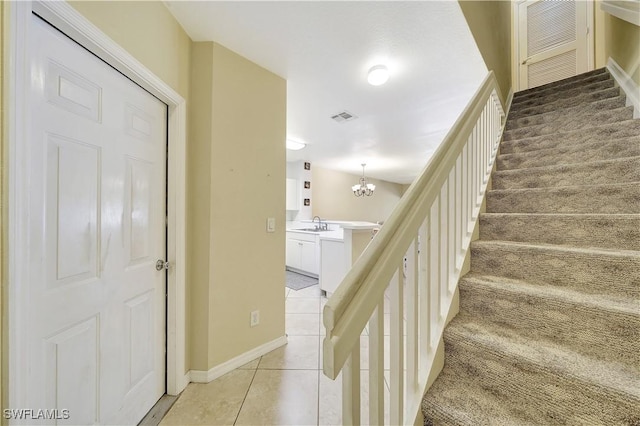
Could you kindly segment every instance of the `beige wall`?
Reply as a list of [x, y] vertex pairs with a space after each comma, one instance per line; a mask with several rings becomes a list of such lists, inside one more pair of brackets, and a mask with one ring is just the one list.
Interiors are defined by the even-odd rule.
[[460, 6], [488, 69], [494, 71], [502, 93], [502, 99], [506, 101], [511, 86], [511, 1], [459, 0]]
[[403, 185], [375, 179], [366, 179], [377, 186], [374, 195], [369, 197], [355, 197], [350, 187], [358, 183], [360, 176], [323, 168], [312, 166], [311, 204], [313, 215], [317, 215], [324, 219], [335, 220], [345, 220], [377, 222], [386, 220], [400, 199], [403, 193]]
[[189, 93], [190, 61], [191, 41], [180, 25], [173, 17], [161, 1], [70, 1], [72, 6], [170, 86], [186, 99]]
[[189, 332], [186, 339], [189, 352], [190, 368], [207, 370], [208, 360], [208, 345], [209, 301], [210, 286], [208, 284], [209, 270], [210, 208], [211, 180], [212, 103], [212, 83], [213, 54], [212, 43], [193, 43], [191, 58], [191, 90], [190, 99], [193, 106], [189, 115], [189, 147], [187, 160], [189, 173], [187, 182], [188, 218], [187, 222], [188, 250], [187, 254], [189, 286], [187, 296]]
[[[284, 335], [284, 299], [283, 294], [285, 253], [285, 185], [286, 81], [216, 43], [194, 43], [192, 55], [192, 113], [190, 123], [193, 147], [190, 153], [190, 200], [189, 225], [193, 243], [191, 286], [191, 369], [206, 371], [247, 351]], [[260, 310], [260, 325], [250, 328], [250, 312], [254, 310]], [[276, 233], [266, 233], [267, 217], [276, 217]]]
[[640, 86], [640, 27], [620, 19], [609, 14], [605, 14], [604, 22], [605, 42], [605, 54], [606, 58], [611, 57], [624, 69], [626, 73], [632, 77], [636, 84]]

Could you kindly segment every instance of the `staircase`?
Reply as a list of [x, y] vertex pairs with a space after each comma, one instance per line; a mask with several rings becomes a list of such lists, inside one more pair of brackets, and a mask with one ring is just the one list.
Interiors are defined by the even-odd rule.
[[422, 406], [426, 425], [640, 425], [640, 120], [632, 120], [632, 111], [607, 71], [602, 69], [515, 94], [486, 202], [486, 213], [480, 216], [480, 238], [471, 245], [471, 271], [460, 280], [460, 312], [445, 329], [445, 368], [425, 396]]

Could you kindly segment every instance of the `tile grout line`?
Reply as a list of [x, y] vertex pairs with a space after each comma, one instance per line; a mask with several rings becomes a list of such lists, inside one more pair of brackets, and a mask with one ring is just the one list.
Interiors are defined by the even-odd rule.
[[259, 365], [262, 359], [262, 355], [259, 360], [253, 375], [250, 383], [245, 393], [245, 395], [239, 409], [233, 424], [235, 426], [237, 422], [247, 397], [252, 385], [258, 370]]

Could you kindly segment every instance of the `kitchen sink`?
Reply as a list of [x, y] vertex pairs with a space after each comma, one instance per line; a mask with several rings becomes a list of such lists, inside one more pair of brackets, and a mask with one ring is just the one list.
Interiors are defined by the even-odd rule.
[[324, 232], [331, 231], [328, 229], [324, 229], [308, 228], [305, 228], [301, 229], [292, 229], [292, 231], [298, 231], [315, 232]]

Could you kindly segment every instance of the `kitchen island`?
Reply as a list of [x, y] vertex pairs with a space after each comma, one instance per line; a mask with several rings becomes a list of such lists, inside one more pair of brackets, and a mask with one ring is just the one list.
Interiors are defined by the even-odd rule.
[[319, 278], [320, 288], [325, 295], [333, 293], [355, 261], [370, 242], [374, 232], [380, 225], [371, 222], [353, 221], [321, 221], [327, 224], [327, 230], [316, 230], [311, 224], [311, 220], [294, 223], [287, 227], [287, 269], [307, 275]]

